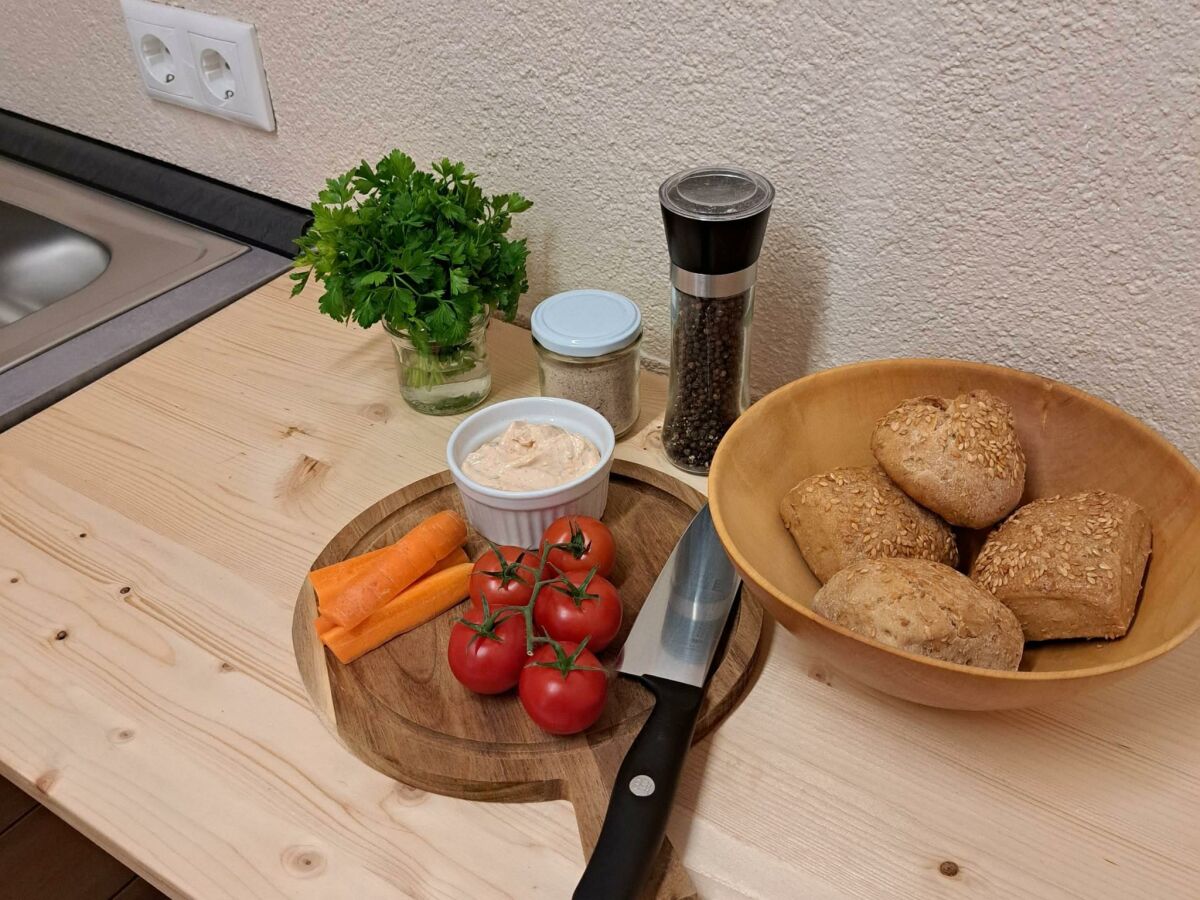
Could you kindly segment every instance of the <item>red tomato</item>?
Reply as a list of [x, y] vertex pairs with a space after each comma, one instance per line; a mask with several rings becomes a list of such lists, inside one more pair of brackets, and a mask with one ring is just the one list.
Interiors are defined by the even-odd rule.
[[607, 677], [594, 654], [584, 647], [569, 642], [561, 643], [542, 644], [521, 671], [518, 690], [520, 700], [530, 718], [545, 731], [555, 734], [572, 734], [590, 727], [601, 716], [607, 695]]
[[463, 685], [476, 693], [495, 694], [509, 690], [517, 684], [523, 667], [528, 659], [526, 652], [526, 632], [524, 616], [518, 611], [505, 606], [493, 611], [486, 606], [470, 606], [463, 618], [452, 627], [448, 645], [448, 660], [452, 672]]
[[558, 518], [543, 533], [543, 542], [552, 545], [548, 558], [548, 563], [562, 572], [575, 571], [587, 572], [595, 567], [600, 575], [607, 577], [612, 570], [615, 558], [615, 545], [611, 531], [599, 520], [584, 516], [571, 516]]
[[479, 607], [480, 595], [485, 594], [491, 607], [512, 606], [523, 606], [528, 603], [537, 577], [539, 559], [536, 553], [514, 546], [501, 546], [487, 551], [476, 560], [468, 585], [469, 595], [472, 606]]
[[622, 621], [622, 607], [618, 591], [609, 581], [594, 570], [587, 572], [565, 572], [562, 579], [542, 588], [538, 595], [534, 608], [534, 622], [554, 640], [579, 643], [588, 638], [588, 649], [597, 653], [605, 649], [617, 635]]

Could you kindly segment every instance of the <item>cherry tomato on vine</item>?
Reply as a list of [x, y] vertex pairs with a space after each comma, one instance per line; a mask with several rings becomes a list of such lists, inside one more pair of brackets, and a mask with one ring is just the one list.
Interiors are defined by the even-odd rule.
[[587, 572], [595, 567], [600, 575], [607, 577], [612, 570], [615, 559], [615, 544], [611, 531], [599, 519], [583, 516], [567, 516], [555, 520], [543, 533], [543, 543], [552, 545], [546, 561], [553, 567], [562, 572], [577, 571]]
[[485, 597], [481, 606], [469, 606], [465, 616], [452, 627], [447, 650], [449, 665], [457, 680], [474, 692], [484, 694], [502, 693], [516, 686], [524, 666], [529, 658], [526, 653], [526, 631], [524, 614], [510, 607], [499, 607], [493, 610]]
[[530, 718], [545, 731], [555, 734], [572, 734], [588, 728], [601, 716], [607, 696], [607, 676], [596, 657], [582, 644], [551, 642], [540, 646], [520, 673], [518, 691], [520, 700]]
[[529, 601], [535, 581], [539, 578], [538, 555], [522, 548], [513, 546], [494, 546], [476, 560], [467, 586], [472, 607], [478, 607], [481, 595], [485, 593], [492, 607], [513, 606], [523, 606]]
[[579, 643], [588, 638], [588, 650], [598, 653], [605, 649], [617, 635], [622, 622], [622, 607], [618, 590], [607, 580], [594, 569], [587, 572], [572, 571], [564, 573], [560, 579], [544, 586], [539, 593], [534, 605], [534, 623], [555, 640]]

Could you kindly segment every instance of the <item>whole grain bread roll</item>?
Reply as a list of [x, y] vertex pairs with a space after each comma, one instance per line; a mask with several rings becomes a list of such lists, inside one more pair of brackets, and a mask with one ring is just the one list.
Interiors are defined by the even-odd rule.
[[871, 449], [882, 468], [909, 496], [954, 525], [980, 529], [996, 523], [1016, 507], [1024, 490], [1026, 460], [1015, 431], [1012, 409], [1007, 403], [985, 390], [978, 390], [952, 398], [923, 397], [906, 400], [879, 420], [872, 436]]
[[953, 566], [958, 564], [958, 550], [953, 532], [942, 520], [910, 499], [875, 466], [844, 468], [808, 478], [796, 485], [782, 500], [780, 510], [783, 521], [809, 566], [818, 579], [825, 582], [837, 571], [860, 559], [887, 557], [910, 557], [930, 559]]
[[835, 574], [814, 596], [811, 607], [822, 616], [848, 629], [903, 650], [942, 660], [993, 669], [1017, 670], [1024, 649], [1020, 623], [1009, 609], [962, 574], [942, 564], [920, 559], [880, 559], [861, 561]]
[[989, 536], [972, 567], [971, 577], [1015, 612], [1028, 640], [1071, 638], [1116, 638], [1127, 633], [1134, 613], [1152, 541], [1150, 520], [1140, 506], [1128, 498], [1102, 490], [1036, 500], [1021, 508]]

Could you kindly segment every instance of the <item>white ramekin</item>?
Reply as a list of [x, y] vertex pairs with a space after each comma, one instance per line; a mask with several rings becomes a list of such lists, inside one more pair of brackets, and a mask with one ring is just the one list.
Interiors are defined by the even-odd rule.
[[[461, 495], [466, 514], [473, 528], [493, 542], [536, 549], [546, 527], [557, 518], [566, 515], [582, 515], [601, 518], [605, 509], [615, 443], [614, 429], [602, 415], [589, 407], [569, 400], [549, 397], [527, 397], [496, 403], [469, 416], [451, 433], [446, 450], [448, 466]], [[597, 467], [576, 479], [554, 487], [531, 491], [504, 491], [478, 484], [465, 476], [460, 467], [466, 456], [483, 443], [501, 434], [515, 420], [552, 424], [586, 437], [598, 448], [601, 459]]]

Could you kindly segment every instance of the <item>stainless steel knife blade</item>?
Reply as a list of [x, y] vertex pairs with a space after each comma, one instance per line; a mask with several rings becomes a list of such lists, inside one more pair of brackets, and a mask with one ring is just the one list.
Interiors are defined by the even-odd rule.
[[622, 673], [637, 676], [651, 675], [702, 687], [741, 582], [722, 547], [714, 528], [709, 508], [705, 504], [688, 526], [651, 589], [624, 645], [618, 667]]

